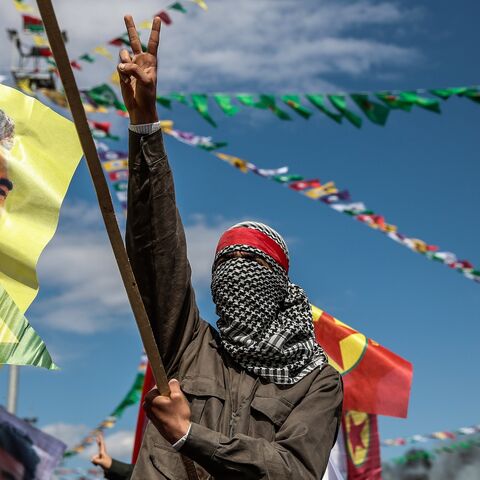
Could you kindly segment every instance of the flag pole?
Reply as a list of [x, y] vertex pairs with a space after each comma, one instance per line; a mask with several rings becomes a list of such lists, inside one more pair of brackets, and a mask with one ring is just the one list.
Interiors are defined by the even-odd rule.
[[76, 82], [51, 0], [37, 0], [39, 9], [54, 58], [60, 75], [71, 112], [94, 185], [98, 201], [108, 235], [114, 254], [127, 294], [140, 334], [158, 389], [162, 395], [169, 395], [168, 381], [163, 364], [143, 302], [129, 261], [119, 228], [108, 187], [91, 133]]
[[19, 373], [20, 367], [17, 365], [10, 365], [9, 368], [8, 393], [7, 396], [7, 411], [13, 415], [16, 414], [18, 393]]

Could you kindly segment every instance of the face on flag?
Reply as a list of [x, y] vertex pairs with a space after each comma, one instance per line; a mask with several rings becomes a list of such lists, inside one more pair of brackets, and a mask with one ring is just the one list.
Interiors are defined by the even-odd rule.
[[9, 152], [13, 145], [14, 139], [14, 133], [15, 125], [13, 121], [4, 111], [0, 109], [0, 216], [3, 215], [5, 202], [8, 195], [14, 186], [8, 176], [8, 164]]
[[57, 224], [60, 206], [76, 167], [81, 157], [81, 148], [72, 123], [46, 107], [38, 101], [4, 85], [0, 86], [0, 283], [23, 314], [37, 293], [37, 282], [35, 268], [40, 254], [53, 235]]

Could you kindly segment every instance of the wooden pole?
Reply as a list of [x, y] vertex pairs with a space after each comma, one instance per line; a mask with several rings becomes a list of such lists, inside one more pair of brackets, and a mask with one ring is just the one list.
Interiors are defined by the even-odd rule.
[[157, 386], [162, 395], [169, 395], [168, 382], [162, 360], [156, 344], [151, 326], [134, 276], [120, 232], [114, 210], [108, 187], [90, 130], [79, 92], [51, 0], [37, 0], [38, 5], [50, 45], [62, 81], [66, 96], [89, 169], [107, 232], [114, 254], [128, 297], [140, 334], [146, 354], [150, 363]]

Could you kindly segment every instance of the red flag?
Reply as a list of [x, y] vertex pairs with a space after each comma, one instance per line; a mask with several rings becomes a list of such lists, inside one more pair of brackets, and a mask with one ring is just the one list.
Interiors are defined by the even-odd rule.
[[342, 374], [344, 385], [344, 409], [405, 418], [407, 414], [413, 371], [412, 364], [401, 357], [395, 354], [317, 307], [312, 306], [315, 333], [317, 341], [325, 350], [329, 358], [329, 362]]
[[289, 183], [288, 187], [294, 190], [298, 191], [302, 191], [308, 188], [316, 188], [321, 186], [321, 182], [317, 179], [313, 179], [311, 180], [302, 180], [296, 181]]
[[348, 411], [344, 413], [342, 424], [347, 462], [348, 476], [348, 480], [381, 480], [381, 465], [377, 416], [355, 411]]
[[140, 403], [138, 415], [137, 419], [137, 423], [132, 458], [132, 463], [135, 464], [139, 453], [143, 437], [148, 421], [145, 412], [143, 408], [144, 399], [147, 393], [155, 386], [155, 382], [151, 368], [148, 362], [147, 365]]
[[172, 22], [171, 18], [166, 11], [161, 11], [157, 13], [156, 16], [160, 17], [161, 21], [165, 24], [168, 25], [172, 24]]

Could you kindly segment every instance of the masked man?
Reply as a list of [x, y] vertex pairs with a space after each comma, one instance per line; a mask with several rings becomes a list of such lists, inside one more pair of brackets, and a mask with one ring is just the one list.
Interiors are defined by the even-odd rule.
[[343, 396], [340, 376], [327, 362], [326, 356], [315, 341], [310, 306], [304, 291], [288, 280], [289, 258], [287, 247], [281, 236], [268, 226], [254, 222], [245, 222], [228, 229], [219, 240], [212, 270], [212, 292], [218, 315], [218, 332], [200, 319], [191, 282], [191, 275], [183, 226], [176, 205], [173, 181], [156, 113], [156, 59], [159, 40], [160, 18], [154, 20], [147, 52], [143, 52], [132, 18], [125, 17], [134, 57], [125, 50], [120, 51], [119, 71], [124, 100], [130, 114], [129, 181], [127, 247], [134, 271], [170, 381], [171, 396], [161, 396], [156, 388], [147, 395], [144, 407], [151, 421], [146, 431], [132, 478], [137, 480], [158, 479], [188, 479], [183, 457], [193, 461], [198, 479], [276, 479], [313, 480], [321, 479], [339, 428]]

